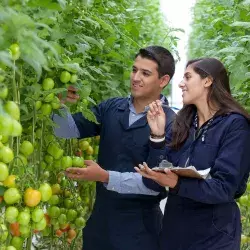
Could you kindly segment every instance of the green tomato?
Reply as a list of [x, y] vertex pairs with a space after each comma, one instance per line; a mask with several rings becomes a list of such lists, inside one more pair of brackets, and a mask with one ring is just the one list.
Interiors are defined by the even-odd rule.
[[0, 115], [0, 134], [6, 136], [8, 136], [12, 134], [13, 128], [13, 120], [10, 116], [4, 115]]
[[72, 158], [69, 156], [63, 156], [61, 160], [61, 165], [63, 169], [66, 169], [72, 167]]
[[39, 230], [37, 231], [41, 231], [45, 229], [47, 225], [46, 221], [47, 220], [43, 217], [40, 221], [34, 224], [34, 229]]
[[249, 200], [247, 195], [244, 195], [240, 197], [239, 202], [241, 205], [247, 206], [248, 204], [248, 200]]
[[60, 208], [56, 206], [53, 206], [49, 208], [48, 213], [51, 217], [52, 218], [58, 218], [60, 214]]
[[22, 166], [26, 166], [28, 162], [27, 163], [27, 158], [22, 154], [20, 153], [18, 156], [18, 157], [15, 162], [16, 162], [16, 165], [20, 167]]
[[45, 202], [51, 199], [52, 195], [52, 190], [51, 186], [47, 183], [44, 183], [40, 185], [39, 190], [41, 194], [41, 199], [44, 203]]
[[1, 143], [2, 142], [3, 143], [7, 143], [9, 139], [9, 137], [8, 136], [4, 136], [2, 135]]
[[84, 151], [88, 149], [89, 145], [89, 142], [85, 140], [81, 140], [79, 143], [79, 145], [80, 149]]
[[3, 224], [0, 224], [0, 243], [3, 242], [5, 242], [7, 239], [8, 235], [8, 231], [7, 227]]
[[13, 246], [9, 246], [5, 249], [8, 250], [18, 250]]
[[63, 71], [60, 76], [60, 78], [61, 82], [66, 83], [68, 83], [69, 82], [71, 78], [71, 74], [67, 71]]
[[69, 209], [73, 207], [74, 203], [71, 201], [72, 200], [68, 198], [64, 200], [64, 204], [65, 208]]
[[48, 203], [51, 205], [55, 205], [59, 204], [59, 202], [60, 200], [58, 195], [52, 195], [50, 199], [49, 198]]
[[63, 152], [62, 148], [61, 150], [57, 144], [52, 143], [48, 146], [47, 151], [47, 152], [57, 160], [61, 158], [63, 155], [64, 150]]
[[31, 229], [30, 225], [21, 225], [19, 226], [19, 230], [20, 232], [22, 237], [27, 238], [31, 235], [30, 234]]
[[5, 146], [1, 148], [0, 151], [0, 160], [4, 162], [5, 163], [10, 163], [14, 158], [14, 154], [13, 152], [9, 147]]
[[53, 89], [55, 84], [52, 78], [47, 78], [43, 80], [42, 86], [44, 90], [49, 90]]
[[11, 240], [10, 244], [16, 248], [17, 250], [21, 250], [23, 249], [23, 245], [24, 239], [23, 239], [20, 237], [18, 237], [14, 236]]
[[4, 201], [7, 203], [5, 204], [11, 205], [19, 202], [21, 198], [21, 196], [17, 188], [11, 188], [7, 189], [4, 193]]
[[0, 181], [2, 182], [9, 176], [9, 172], [8, 168], [6, 164], [2, 162], [0, 162]]
[[37, 101], [36, 101], [35, 105], [35, 109], [38, 110], [41, 108], [42, 104], [43, 103], [39, 100]]
[[6, 85], [4, 84], [0, 84], [0, 97], [1, 99], [5, 99], [8, 95], [8, 89]]
[[33, 144], [31, 142], [27, 141], [23, 141], [21, 145], [20, 144], [20, 149], [19, 149], [22, 154], [27, 157], [28, 156], [32, 154], [34, 150]]
[[32, 217], [33, 222], [37, 222], [41, 221], [44, 217], [44, 213], [42, 209], [38, 208], [36, 208], [32, 211], [31, 215], [31, 219]]
[[16, 120], [12, 120], [12, 130], [11, 135], [15, 137], [16, 136], [20, 136], [22, 132], [22, 127], [20, 123]]
[[20, 55], [21, 55], [20, 48], [18, 44], [12, 44], [9, 49], [10, 49], [11, 55], [13, 60], [15, 60], [19, 59]]
[[79, 157], [75, 156], [71, 158], [73, 159], [72, 162], [72, 166], [77, 167], [83, 167], [84, 165], [84, 161], [83, 157]]
[[70, 80], [71, 83], [75, 83], [77, 81], [78, 77], [76, 74], [72, 74]]
[[75, 219], [77, 220], [74, 221], [74, 223], [77, 229], [81, 229], [85, 227], [86, 223], [85, 219], [83, 217], [79, 217]]
[[60, 225], [63, 225], [67, 223], [67, 216], [64, 214], [60, 214], [59, 218], [58, 216], [58, 221]]
[[53, 101], [51, 103], [52, 108], [54, 109], [58, 109], [62, 106], [61, 105], [60, 101], [58, 97], [54, 97]]
[[19, 213], [18, 209], [15, 207], [11, 206], [7, 208], [5, 212], [5, 220], [9, 223], [13, 223], [17, 221], [17, 217]]
[[69, 209], [67, 212], [67, 220], [71, 222], [75, 220], [77, 217], [77, 212], [73, 209]]
[[19, 107], [14, 101], [7, 101], [5, 105], [4, 106], [5, 111], [13, 118], [16, 120], [19, 120], [20, 116], [20, 112]]
[[46, 103], [44, 103], [43, 105], [42, 103], [41, 110], [42, 114], [45, 116], [49, 116], [51, 114], [52, 110], [52, 108], [50, 104]]
[[20, 212], [18, 216], [17, 221], [20, 225], [28, 225], [30, 221], [30, 213], [28, 212], [23, 211], [21, 212]]
[[45, 155], [44, 159], [46, 163], [51, 164], [52, 164], [54, 160], [52, 156], [47, 154], [48, 155]]
[[48, 94], [44, 99], [44, 102], [48, 103], [53, 101], [54, 97], [55, 97], [54, 93], [52, 93]]

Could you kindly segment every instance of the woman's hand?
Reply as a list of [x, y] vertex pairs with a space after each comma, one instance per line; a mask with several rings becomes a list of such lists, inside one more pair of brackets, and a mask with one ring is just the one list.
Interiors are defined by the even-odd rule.
[[135, 170], [143, 176], [147, 178], [151, 179], [158, 183], [160, 185], [164, 187], [168, 187], [173, 188], [176, 186], [179, 176], [174, 173], [170, 171], [172, 170], [166, 169], [165, 168], [164, 173], [159, 172], [151, 170], [145, 162], [143, 164], [139, 164], [139, 168], [135, 166]]
[[85, 161], [86, 168], [67, 168], [65, 172], [66, 176], [71, 179], [76, 180], [99, 181], [100, 182], [108, 183], [109, 179], [109, 172], [103, 169], [95, 162], [91, 160], [85, 160], [84, 163]]
[[165, 133], [166, 117], [165, 113], [162, 108], [160, 99], [155, 101], [150, 104], [149, 105], [149, 109], [147, 113], [147, 117], [148, 123], [150, 127], [151, 131], [152, 134], [159, 135], [164, 135]]

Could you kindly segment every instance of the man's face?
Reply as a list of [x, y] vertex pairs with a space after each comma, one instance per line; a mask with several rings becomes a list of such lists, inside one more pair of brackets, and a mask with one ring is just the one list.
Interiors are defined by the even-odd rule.
[[159, 74], [157, 70], [158, 66], [157, 63], [149, 59], [145, 58], [143, 58], [139, 55], [135, 60], [130, 77], [131, 83], [131, 93], [134, 98], [149, 98], [153, 96], [158, 95], [161, 93], [162, 88], [161, 83], [162, 85], [162, 80], [163, 79], [159, 78]]

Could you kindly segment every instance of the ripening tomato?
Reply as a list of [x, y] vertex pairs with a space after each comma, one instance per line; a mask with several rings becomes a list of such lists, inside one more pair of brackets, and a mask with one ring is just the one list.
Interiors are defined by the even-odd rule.
[[14, 101], [7, 101], [5, 105], [4, 106], [5, 111], [13, 118], [16, 120], [19, 120], [20, 116], [20, 112], [19, 107]]
[[52, 194], [52, 190], [51, 186], [47, 183], [44, 183], [40, 185], [39, 190], [41, 194], [41, 200], [44, 202], [48, 201], [51, 198]]
[[18, 60], [21, 54], [19, 45], [15, 43], [16, 44], [13, 44], [9, 47], [11, 55], [13, 60]]
[[50, 90], [54, 88], [54, 84], [55, 84], [52, 78], [47, 78], [43, 80], [42, 86], [44, 90]]
[[63, 71], [60, 76], [60, 78], [61, 82], [66, 83], [68, 83], [69, 82], [71, 78], [71, 74], [67, 71]]
[[93, 155], [94, 151], [92, 146], [89, 146], [86, 150], [86, 154], [91, 155]]
[[56, 183], [57, 184], [53, 184], [51, 188], [52, 188], [52, 192], [53, 196], [55, 194], [60, 194], [62, 190], [61, 189], [60, 184]]
[[21, 144], [19, 149], [22, 154], [27, 157], [33, 153], [34, 149], [33, 144], [30, 142], [26, 140], [21, 143], [23, 144]]
[[1, 183], [2, 181], [6, 181], [4, 180], [9, 176], [9, 172], [8, 168], [6, 164], [2, 162], [0, 162], [0, 179]]
[[20, 236], [20, 232], [19, 228], [20, 226], [18, 222], [14, 222], [16, 223], [11, 223], [10, 226], [10, 231], [13, 236]]
[[14, 175], [9, 175], [5, 180], [3, 183], [4, 186], [7, 187], [12, 188], [16, 187], [16, 182], [15, 184], [16, 176]]
[[37, 190], [30, 188], [29, 188], [25, 190], [24, 197], [24, 203], [29, 207], [34, 207], [38, 205], [40, 203], [41, 199], [41, 193]]

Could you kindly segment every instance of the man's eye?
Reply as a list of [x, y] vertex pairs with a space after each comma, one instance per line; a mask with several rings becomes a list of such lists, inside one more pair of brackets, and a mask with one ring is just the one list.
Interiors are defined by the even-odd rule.
[[146, 76], [150, 76], [150, 74], [146, 72], [143, 72], [143, 75]]
[[132, 70], [133, 73], [137, 72], [137, 71], [134, 67]]

